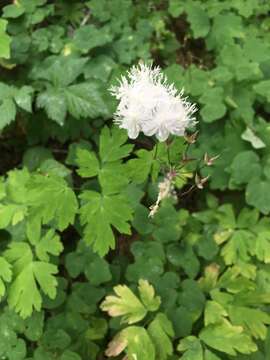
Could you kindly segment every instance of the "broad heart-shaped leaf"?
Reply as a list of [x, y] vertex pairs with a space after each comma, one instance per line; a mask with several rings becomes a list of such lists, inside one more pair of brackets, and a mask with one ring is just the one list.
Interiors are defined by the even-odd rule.
[[247, 187], [246, 190], [246, 200], [248, 204], [255, 207], [259, 210], [264, 214], [268, 214], [270, 211], [270, 181], [268, 180], [261, 180], [258, 178], [254, 178], [249, 182]]
[[43, 224], [47, 224], [53, 220], [56, 226], [60, 230], [64, 230], [69, 224], [73, 224], [78, 205], [76, 197], [73, 191], [62, 178], [55, 176], [45, 176], [37, 174], [32, 176], [28, 184], [29, 190], [28, 197], [29, 195], [30, 211], [40, 218]]
[[233, 325], [238, 325], [248, 329], [252, 336], [256, 338], [265, 339], [267, 334], [267, 329], [266, 325], [270, 325], [270, 317], [267, 313], [262, 311], [263, 310], [239, 306], [229, 306], [228, 312], [231, 321]]
[[237, 352], [245, 354], [251, 354], [257, 350], [257, 346], [246, 333], [244, 333], [242, 326], [234, 326], [227, 321], [225, 319], [222, 323], [213, 325], [209, 325], [200, 332], [199, 337], [206, 345], [212, 348], [225, 353], [233, 356], [237, 355]]
[[112, 41], [113, 38], [110, 29], [110, 27], [106, 26], [99, 28], [96, 27], [92, 24], [88, 25], [85, 25], [76, 30], [74, 34], [73, 43], [82, 53], [86, 53], [93, 48], [101, 46]]
[[4, 7], [3, 10], [3, 17], [8, 18], [16, 18], [24, 14], [25, 10], [24, 6], [18, 2], [11, 4]]
[[269, 103], [270, 101], [270, 80], [264, 80], [253, 86], [253, 87], [256, 93], [268, 99], [267, 100]]
[[128, 156], [133, 149], [133, 145], [129, 144], [125, 144], [128, 138], [125, 130], [114, 127], [110, 130], [108, 127], [104, 127], [101, 132], [99, 143], [99, 152], [100, 158], [103, 163], [110, 162], [114, 162]]
[[242, 38], [244, 35], [243, 31], [244, 31], [241, 17], [231, 12], [224, 13], [226, 14], [221, 13], [214, 17], [213, 25], [211, 28], [210, 34], [207, 39], [207, 44], [210, 49], [223, 47], [226, 44], [231, 43], [233, 38]]
[[31, 315], [34, 309], [40, 311], [42, 303], [42, 298], [40, 293], [40, 289], [52, 299], [56, 296], [57, 279], [53, 276], [58, 272], [56, 265], [41, 261], [34, 261], [32, 251], [28, 243], [18, 242], [16, 243], [11, 243], [8, 250], [4, 253], [4, 257], [13, 265], [13, 273], [14, 279], [8, 291], [8, 302], [10, 306], [24, 318], [25, 318]]
[[0, 356], [4, 358], [9, 359], [24, 360], [26, 356], [27, 351], [25, 341], [17, 337], [17, 333], [24, 333], [24, 322], [22, 318], [12, 310], [7, 307], [2, 308], [0, 319]]
[[205, 297], [198, 284], [195, 280], [186, 279], [181, 283], [183, 291], [179, 294], [179, 299], [178, 301], [180, 305], [187, 309], [191, 316], [194, 323], [198, 318], [199, 318], [203, 310], [205, 302]]
[[223, 88], [219, 87], [214, 87], [216, 88], [209, 89], [205, 94], [204, 93], [200, 99], [200, 100], [204, 105], [204, 106], [200, 112], [202, 117], [205, 122], [209, 123], [221, 118], [225, 115], [226, 111], [226, 106], [224, 105], [223, 98]]
[[113, 340], [109, 343], [108, 347], [105, 353], [108, 357], [113, 357], [118, 355], [127, 348], [127, 359], [156, 360], [156, 354], [154, 346], [147, 332], [143, 327], [135, 326], [131, 326], [123, 330], [115, 336]]
[[114, 291], [116, 294], [116, 296], [112, 295], [108, 295], [105, 299], [100, 306], [103, 311], [107, 311], [110, 316], [115, 317], [122, 316], [122, 322], [126, 323], [131, 324], [135, 323], [141, 320], [145, 317], [147, 313], [147, 309], [142, 303], [126, 285], [119, 285], [114, 287]]
[[248, 183], [253, 177], [258, 177], [261, 173], [261, 169], [260, 160], [258, 156], [255, 152], [251, 151], [244, 151], [238, 154], [237, 154], [232, 163], [230, 169], [231, 175], [230, 184], [233, 188], [233, 185], [239, 185]]
[[0, 58], [10, 59], [10, 48], [11, 38], [6, 32], [7, 23], [9, 23], [6, 20], [0, 19], [0, 40], [1, 38], [0, 47]]
[[172, 324], [168, 319], [166, 315], [162, 313], [158, 313], [153, 321], [149, 325], [147, 329], [148, 333], [149, 333], [150, 337], [154, 344], [156, 349], [156, 360], [166, 360], [168, 356], [173, 355], [173, 347], [171, 339], [174, 335]]
[[69, 252], [65, 258], [65, 264], [70, 276], [74, 278], [78, 277], [83, 272], [87, 278], [92, 285], [97, 286], [103, 283], [107, 282], [111, 280], [112, 276], [108, 262], [97, 254], [93, 252], [91, 248], [84, 243], [86, 242], [80, 241], [76, 250], [76, 252]]
[[187, 12], [187, 17], [194, 35], [194, 38], [205, 37], [209, 31], [210, 27], [210, 22], [206, 12], [204, 10], [200, 5], [198, 2], [195, 2], [189, 1], [185, 7], [185, 11]]
[[6, 290], [4, 282], [10, 282], [12, 277], [11, 265], [9, 263], [5, 258], [1, 256], [0, 259], [0, 298], [4, 295]]
[[122, 194], [105, 195], [92, 191], [84, 191], [80, 196], [82, 203], [80, 210], [80, 217], [82, 225], [85, 225], [84, 232], [84, 240], [93, 246], [93, 250], [103, 257], [110, 249], [115, 249], [115, 238], [112, 230], [112, 226], [122, 233], [127, 234], [131, 234], [129, 221], [132, 221], [132, 209], [127, 199]]
[[7, 307], [3, 307], [1, 311], [0, 322], [0, 356], [7, 359], [20, 360], [24, 360], [26, 356], [27, 351], [25, 341], [21, 339], [17, 336], [19, 333], [23, 333], [25, 329], [24, 322], [22, 318], [12, 310]]
[[194, 336], [189, 336], [181, 340], [177, 348], [180, 352], [184, 352], [184, 353], [181, 358], [181, 360], [204, 360], [203, 353], [203, 349], [200, 340]]
[[178, 0], [169, 0], [169, 10], [168, 8], [169, 14], [173, 17], [177, 17], [183, 13], [184, 9], [184, 4], [179, 3]]
[[154, 288], [147, 280], [140, 279], [138, 289], [140, 294], [140, 298], [142, 302], [148, 311], [155, 311], [159, 308], [161, 301], [160, 302], [160, 297], [158, 296], [155, 297], [155, 293]]
[[36, 341], [40, 339], [43, 333], [44, 319], [44, 312], [42, 311], [40, 312], [34, 311], [31, 317], [27, 318], [24, 322], [26, 328], [24, 332], [24, 333], [28, 340], [32, 341]]

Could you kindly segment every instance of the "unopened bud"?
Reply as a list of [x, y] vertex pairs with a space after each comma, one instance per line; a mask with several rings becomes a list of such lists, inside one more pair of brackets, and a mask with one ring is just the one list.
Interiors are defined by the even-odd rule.
[[204, 185], [208, 180], [210, 176], [208, 175], [207, 177], [201, 178], [197, 173], [195, 176], [195, 183], [197, 187], [197, 188], [202, 189], [203, 189]]
[[209, 166], [213, 165], [214, 161], [220, 157], [220, 155], [217, 155], [213, 157], [209, 157], [209, 156], [206, 152], [204, 156], [204, 161], [207, 166]]
[[190, 144], [194, 144], [196, 141], [199, 131], [196, 131], [196, 132], [190, 135], [185, 135], [185, 140]]

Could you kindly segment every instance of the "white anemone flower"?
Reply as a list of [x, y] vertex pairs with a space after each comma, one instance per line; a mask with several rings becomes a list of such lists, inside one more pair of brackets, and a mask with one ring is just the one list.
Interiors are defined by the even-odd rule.
[[133, 66], [126, 77], [122, 76], [119, 85], [111, 88], [111, 92], [119, 101], [119, 103], [114, 118], [119, 127], [127, 130], [129, 138], [135, 139], [142, 131], [146, 136], [151, 136], [155, 135], [159, 141], [165, 141], [171, 134], [180, 136], [184, 135], [186, 128], [194, 124], [195, 120], [193, 115], [196, 110], [195, 105], [191, 104], [183, 96], [183, 91], [178, 92], [174, 86], [168, 84], [166, 76], [162, 73], [159, 67], [152, 67], [141, 63], [137, 66]]

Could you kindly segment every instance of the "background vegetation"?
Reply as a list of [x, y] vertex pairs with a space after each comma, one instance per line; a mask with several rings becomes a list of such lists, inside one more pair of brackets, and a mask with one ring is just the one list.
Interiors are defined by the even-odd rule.
[[[16, 0], [1, 2], [2, 13], [0, 21], [0, 127], [1, 131], [0, 234], [1, 239], [0, 274], [1, 313], [0, 318], [0, 358], [11, 360], [80, 360], [104, 359], [105, 355], [132, 360], [218, 360], [239, 359], [264, 360], [270, 358], [269, 306], [270, 302], [270, 132], [269, 122], [270, 103], [270, 2], [263, 0], [155, 0], [103, 0], [77, 1]], [[117, 104], [107, 91], [120, 75], [140, 60], [151, 60], [162, 67], [170, 80], [180, 89], [184, 87], [187, 95], [199, 105], [197, 114], [199, 137], [188, 155], [199, 159], [205, 154], [221, 156], [212, 166], [202, 169], [200, 176], [212, 175], [205, 189], [181, 196], [189, 187], [188, 179], [194, 168], [187, 166], [187, 176], [177, 182], [178, 199], [167, 199], [153, 219], [148, 218], [148, 208], [157, 198], [157, 182], [165, 176], [158, 160], [166, 160], [166, 143], [158, 147], [158, 159], [154, 159], [154, 142], [142, 136], [134, 141], [128, 141], [125, 132], [112, 127], [112, 115]], [[171, 145], [171, 157], [176, 164], [184, 152], [184, 139], [175, 139]]]

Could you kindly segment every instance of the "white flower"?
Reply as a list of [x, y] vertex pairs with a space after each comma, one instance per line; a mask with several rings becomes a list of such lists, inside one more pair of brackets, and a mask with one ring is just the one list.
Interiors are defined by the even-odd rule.
[[155, 135], [160, 141], [165, 141], [170, 134], [183, 136], [187, 127], [191, 126], [194, 122], [193, 114], [196, 110], [195, 105], [190, 104], [183, 96], [183, 92], [178, 92], [174, 86], [167, 83], [167, 79], [161, 72], [160, 68], [148, 66], [144, 64], [140, 64], [137, 66], [133, 66], [126, 76], [121, 78], [119, 85], [112, 88], [111, 93], [120, 101], [115, 114], [115, 122], [122, 128], [127, 130], [129, 138], [135, 139], [141, 130], [147, 136]]

